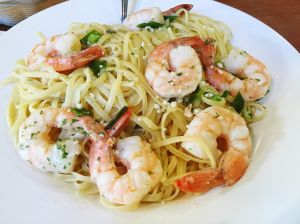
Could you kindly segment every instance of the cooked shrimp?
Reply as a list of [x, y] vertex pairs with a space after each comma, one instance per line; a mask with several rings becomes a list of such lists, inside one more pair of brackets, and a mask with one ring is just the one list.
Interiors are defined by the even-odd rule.
[[163, 12], [162, 12], [164, 16], [169, 16], [175, 14], [178, 10], [183, 9], [187, 9], [185, 10], [190, 11], [193, 7], [193, 5], [191, 4], [182, 4], [178, 5], [167, 10]]
[[[222, 152], [218, 168], [209, 168], [192, 173], [176, 181], [176, 185], [184, 192], [204, 192], [222, 184], [232, 185], [243, 176], [248, 166], [252, 149], [252, 145], [249, 130], [243, 118], [235, 112], [225, 108], [217, 106], [212, 106], [198, 113], [195, 118], [191, 122], [185, 135], [188, 136], [200, 136], [214, 153], [216, 157], [218, 150]], [[208, 158], [200, 146], [192, 142], [183, 142], [182, 147], [195, 156], [202, 158]]]
[[82, 140], [87, 137], [88, 133], [83, 127], [83, 121], [75, 116], [72, 112], [69, 112], [65, 109], [46, 109], [39, 112], [34, 112], [24, 121], [19, 130], [19, 152], [22, 158], [28, 161], [36, 167], [45, 171], [64, 173], [68, 173], [72, 171], [76, 162], [77, 157], [80, 153], [83, 147]]
[[83, 140], [87, 139], [93, 141], [100, 136], [108, 135], [112, 137], [118, 134], [128, 122], [131, 115], [131, 109], [124, 107], [119, 117], [114, 119], [114, 122], [107, 131], [104, 131], [102, 126], [98, 123], [90, 116], [77, 117], [75, 114], [67, 109], [45, 109], [39, 112], [32, 113], [22, 124], [19, 131], [19, 151], [22, 158], [30, 162], [36, 167], [45, 171], [64, 173], [68, 173], [72, 171], [76, 163], [77, 156], [79, 155], [83, 147]]
[[[162, 174], [162, 166], [160, 161], [150, 147], [150, 144], [144, 141], [138, 136], [134, 136], [123, 139], [119, 139], [117, 142], [116, 152], [112, 150], [113, 141], [105, 135], [99, 141], [94, 141], [91, 148], [89, 164], [92, 180], [96, 183], [101, 194], [105, 199], [112, 203], [123, 204], [131, 204], [140, 202], [146, 194], [152, 190], [160, 181]], [[122, 162], [127, 168], [127, 174], [120, 175], [115, 164], [116, 160]]]
[[271, 81], [271, 77], [268, 72], [264, 64], [250, 55], [245, 52], [238, 49], [233, 49], [229, 54], [223, 61], [225, 70], [219, 68], [212, 65], [206, 68], [206, 78], [208, 82], [220, 91], [229, 91], [232, 96], [236, 96], [239, 91], [243, 97], [247, 101], [253, 101], [262, 98], [267, 92], [270, 86]]
[[193, 92], [197, 87], [201, 80], [203, 71], [201, 63], [206, 66], [214, 62], [213, 61], [215, 51], [214, 46], [209, 44], [206, 45], [199, 37], [196, 36], [192, 37], [188, 37], [178, 38], [164, 43], [158, 46], [152, 53], [149, 58], [145, 73], [145, 76], [149, 83], [157, 94], [165, 98], [169, 98], [176, 97], [181, 98]]
[[138, 29], [137, 25], [142, 23], [146, 23], [151, 21], [159, 23], [164, 23], [164, 20], [163, 15], [161, 11], [158, 7], [154, 7], [150, 8], [144, 9], [141, 10], [131, 14], [124, 20], [123, 25], [124, 25], [128, 28], [134, 30]]
[[124, 25], [128, 28], [134, 30], [138, 29], [137, 25], [143, 23], [147, 23], [151, 21], [163, 24], [164, 22], [164, 17], [162, 16], [167, 16], [176, 13], [179, 9], [183, 8], [189, 11], [190, 10], [192, 9], [193, 5], [189, 4], [182, 4], [163, 12], [158, 7], [154, 7], [140, 10], [131, 14], [124, 20], [123, 25]]
[[81, 67], [98, 58], [103, 56], [103, 50], [98, 46], [92, 46], [86, 49], [81, 51], [81, 45], [80, 41], [76, 35], [72, 33], [68, 33], [60, 35], [54, 36], [35, 46], [26, 59], [27, 63], [32, 70], [39, 69], [42, 64], [45, 63], [53, 67], [57, 72], [65, 73], [69, 73], [77, 68]]

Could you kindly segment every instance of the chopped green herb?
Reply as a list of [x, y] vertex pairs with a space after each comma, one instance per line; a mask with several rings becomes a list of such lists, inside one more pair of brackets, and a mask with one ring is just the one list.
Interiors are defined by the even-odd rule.
[[106, 30], [106, 33], [112, 34], [116, 33], [116, 31], [111, 29], [107, 29], [109, 30]]
[[37, 135], [41, 132], [39, 131], [35, 133], [31, 133], [31, 138], [29, 139], [36, 139]]
[[71, 110], [75, 115], [79, 117], [82, 116], [87, 115], [91, 115], [91, 112], [88, 110], [84, 108], [78, 109], [80, 108], [72, 108]]
[[226, 98], [229, 94], [230, 96], [230, 91], [226, 90], [225, 90], [221, 96], [221, 97]]
[[192, 151], [193, 149], [189, 147], [188, 150]]
[[168, 16], [163, 16], [165, 21], [168, 20], [170, 21], [168, 22], [172, 22], [179, 16], [175, 15], [170, 15]]
[[176, 76], [180, 76], [184, 74], [181, 72], [179, 73], [177, 73]]
[[93, 30], [91, 31], [83, 37], [80, 41], [82, 44], [84, 48], [92, 45], [98, 42], [98, 41], [102, 35], [103, 34], [101, 34], [97, 31], [95, 30]]
[[255, 80], [259, 82], [261, 80], [259, 78], [255, 78]]
[[40, 114], [43, 114], [43, 110], [42, 111], [41, 109]]
[[48, 157], [47, 158], [47, 159], [50, 163], [50, 158]]
[[57, 149], [61, 151], [62, 153], [62, 157], [63, 159], [67, 157], [68, 153], [66, 151], [66, 144], [59, 142], [55, 145], [57, 145]]
[[88, 136], [89, 135], [88, 132], [87, 132], [81, 127], [76, 127], [75, 130], [79, 132], [85, 136]]
[[164, 24], [159, 23], [154, 21], [151, 21], [147, 23], [142, 23], [137, 25], [137, 27], [143, 29], [141, 28], [145, 28], [150, 27], [154, 29], [158, 29], [158, 28], [163, 26]]
[[92, 61], [89, 65], [89, 67], [93, 72], [96, 77], [99, 77], [102, 71], [106, 69], [107, 65], [107, 62], [104, 60], [96, 60]]
[[196, 89], [190, 96], [186, 101], [185, 104], [187, 105], [193, 103], [202, 101], [201, 100], [201, 93], [199, 85]]
[[73, 124], [77, 122], [78, 122], [78, 120], [73, 118], [71, 121], [71, 124]]
[[204, 44], [207, 45], [211, 44], [215, 42], [215, 40], [211, 38], [207, 38], [204, 40]]
[[239, 91], [235, 98], [233, 102], [232, 103], [233, 108], [239, 113], [241, 112], [244, 106], [245, 101], [244, 100], [241, 94], [240, 93]]
[[67, 123], [67, 119], [63, 119], [62, 124], [63, 125], [65, 125]]
[[266, 96], [270, 91], [270, 89], [268, 89], [265, 95]]
[[66, 165], [65, 166], [64, 164], [63, 169], [66, 169]]

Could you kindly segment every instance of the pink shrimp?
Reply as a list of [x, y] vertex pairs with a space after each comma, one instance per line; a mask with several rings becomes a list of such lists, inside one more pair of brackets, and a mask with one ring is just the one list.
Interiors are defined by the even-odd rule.
[[95, 45], [81, 51], [81, 45], [80, 41], [76, 35], [72, 33], [65, 34], [54, 36], [35, 46], [31, 52], [26, 59], [30, 69], [39, 69], [43, 63], [47, 64], [51, 66], [58, 72], [62, 73], [67, 74], [78, 68], [82, 67], [86, 65], [90, 62], [103, 56], [104, 54], [103, 50], [99, 46]]
[[[107, 132], [100, 126], [95, 128], [93, 124], [91, 125], [96, 133], [101, 133], [95, 135], [91, 138], [92, 142], [89, 159], [89, 165], [92, 181], [97, 184], [99, 191], [103, 197], [111, 203], [124, 204], [131, 204], [140, 202], [146, 194], [152, 190], [160, 181], [162, 173], [162, 166], [160, 161], [151, 149], [150, 144], [144, 141], [138, 136], [133, 136], [117, 140], [117, 146], [115, 150], [112, 149], [115, 142], [110, 136], [119, 132], [115, 129], [121, 129], [127, 121], [131, 112], [126, 111], [121, 117], [111, 130], [116, 130]], [[120, 161], [126, 168], [127, 172], [120, 174], [115, 162]]]
[[161, 44], [152, 52], [149, 58], [145, 73], [145, 76], [147, 80], [157, 94], [165, 98], [177, 97], [181, 98], [191, 93], [196, 89], [202, 78], [202, 65], [206, 66], [211, 64], [214, 62], [215, 48], [213, 44], [202, 41], [199, 37], [196, 36], [192, 37], [188, 37], [178, 38]]
[[[187, 9], [185, 10], [190, 11], [193, 7], [193, 5], [191, 4], [182, 4], [178, 5], [167, 10], [162, 12], [163, 15], [165, 16], [169, 16], [175, 14], [178, 10], [183, 9]], [[180, 15], [182, 15], [181, 13]]]
[[[134, 30], [138, 29], [138, 25], [142, 23], [154, 22], [162, 24], [164, 23], [164, 16], [169, 16], [174, 14], [180, 9], [185, 9], [188, 11], [192, 9], [193, 5], [189, 4], [182, 4], [177, 6], [173, 7], [168, 10], [162, 12], [160, 8], [156, 7], [148, 8], [135, 12], [131, 14], [124, 20], [123, 25], [124, 25], [128, 28]], [[184, 14], [180, 13], [180, 16]]]
[[[204, 192], [221, 185], [231, 185], [235, 183], [243, 176], [247, 169], [252, 151], [252, 146], [248, 128], [243, 118], [235, 112], [225, 108], [216, 106], [212, 106], [202, 111], [192, 120], [186, 133], [184, 134], [187, 136], [198, 136], [204, 139], [212, 152], [221, 151], [222, 155], [219, 161], [218, 168], [207, 168], [187, 175], [177, 180], [175, 184], [184, 192]], [[182, 147], [194, 155], [201, 158], [205, 158], [206, 155], [200, 146], [192, 142], [183, 142]]]
[[264, 64], [247, 53], [238, 49], [232, 49], [227, 58], [223, 59], [224, 69], [221, 69], [217, 67], [212, 65], [207, 67], [205, 74], [207, 81], [212, 85], [219, 91], [229, 91], [232, 96], [236, 96], [239, 91], [243, 97], [247, 101], [253, 101], [264, 97], [269, 89], [271, 82], [271, 77], [266, 68]]

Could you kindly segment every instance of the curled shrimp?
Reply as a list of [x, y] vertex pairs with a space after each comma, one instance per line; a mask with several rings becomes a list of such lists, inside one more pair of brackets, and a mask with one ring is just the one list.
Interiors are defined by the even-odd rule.
[[29, 67], [31, 70], [39, 69], [43, 63], [47, 64], [53, 67], [57, 72], [64, 73], [68, 74], [74, 70], [83, 66], [94, 60], [99, 58], [104, 55], [103, 51], [99, 46], [95, 45], [85, 49], [81, 51], [81, 45], [80, 41], [76, 35], [72, 33], [68, 33], [60, 35], [54, 36], [35, 46], [27, 57], [26, 60]]
[[72, 171], [76, 163], [77, 156], [80, 154], [83, 147], [82, 141], [87, 137], [88, 132], [83, 128], [84, 124], [83, 118], [78, 118], [71, 112], [65, 109], [45, 109], [41, 111], [33, 113], [24, 121], [19, 130], [19, 152], [22, 158], [30, 162], [35, 167], [44, 171], [63, 173], [68, 173]]
[[124, 20], [123, 25], [124, 25], [128, 28], [134, 30], [138, 29], [137, 25], [143, 23], [147, 23], [151, 21], [163, 24], [164, 22], [164, 17], [162, 16], [168, 16], [174, 14], [180, 9], [184, 9], [188, 10], [188, 11], [192, 9], [193, 5], [189, 4], [182, 4], [177, 6], [176, 6], [166, 11], [162, 12], [159, 7], [154, 7], [140, 10], [131, 14]]
[[145, 73], [145, 77], [156, 93], [162, 97], [167, 98], [176, 97], [181, 98], [193, 92], [197, 87], [201, 80], [203, 71], [202, 69], [202, 65], [206, 66], [211, 64], [214, 62], [215, 48], [212, 44], [207, 44], [195, 35], [194, 37], [188, 37], [178, 38], [161, 44], [152, 52], [149, 58]]
[[253, 101], [264, 97], [269, 89], [271, 81], [271, 77], [267, 71], [265, 65], [261, 62], [245, 52], [235, 48], [231, 50], [231, 51], [227, 57], [222, 61], [224, 65], [224, 70], [212, 65], [206, 68], [206, 73], [205, 73], [207, 81], [217, 89], [220, 91], [229, 91], [232, 96], [236, 96], [239, 91], [243, 97], [247, 101]]
[[[116, 149], [115, 151], [111, 150], [114, 143], [111, 138], [108, 138], [108, 135], [104, 135], [98, 140], [93, 142], [90, 153], [89, 166], [92, 179], [97, 185], [102, 196], [111, 203], [122, 204], [131, 204], [140, 202], [146, 194], [152, 190], [160, 181], [162, 173], [162, 166], [160, 161], [151, 149], [150, 144], [144, 141], [138, 136], [133, 136], [118, 140]], [[115, 161], [119, 161], [127, 167], [127, 172], [123, 175], [119, 173]]]
[[[186, 133], [184, 134], [187, 136], [197, 136], [201, 137], [213, 152], [216, 157], [217, 151], [222, 153], [218, 164], [218, 168], [207, 168], [187, 175], [177, 180], [176, 183], [180, 190], [187, 192], [204, 192], [221, 185], [231, 185], [238, 181], [244, 174], [248, 166], [252, 149], [252, 144], [248, 128], [243, 118], [235, 112], [225, 108], [217, 106], [211, 106], [197, 114], [190, 124]], [[182, 147], [194, 155], [201, 158], [206, 158], [205, 154], [200, 146], [191, 142], [183, 142]]]
[[32, 113], [22, 124], [19, 131], [19, 152], [21, 157], [31, 163], [35, 167], [44, 171], [59, 173], [68, 173], [73, 171], [78, 156], [81, 152], [84, 146], [83, 143], [84, 140], [91, 140], [98, 138], [98, 135], [103, 135], [107, 133], [110, 137], [117, 135], [129, 120], [131, 113], [127, 107], [124, 107], [122, 116], [106, 131], [104, 131], [102, 126], [98, 123], [90, 116], [77, 117], [75, 114], [67, 109], [58, 109], [50, 108]]

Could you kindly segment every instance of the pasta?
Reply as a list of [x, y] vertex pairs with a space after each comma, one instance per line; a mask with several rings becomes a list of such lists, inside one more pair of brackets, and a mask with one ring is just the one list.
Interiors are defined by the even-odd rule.
[[[132, 31], [121, 25], [107, 25], [95, 23], [87, 24], [75, 23], [70, 26], [69, 32], [74, 33], [80, 40], [93, 29], [102, 34], [97, 43], [104, 51], [106, 55], [100, 59], [107, 62], [106, 67], [97, 78], [89, 67], [79, 68], [67, 75], [56, 72], [51, 66], [43, 65], [43, 70], [35, 71], [29, 68], [25, 60], [19, 60], [10, 77], [2, 83], [2, 85], [13, 84], [14, 87], [8, 107], [8, 122], [11, 134], [18, 146], [18, 131], [23, 121], [32, 113], [48, 107], [57, 108], [89, 108], [94, 118], [103, 124], [107, 124], [124, 105], [132, 108], [133, 114], [128, 128], [120, 133], [121, 138], [134, 134], [139, 135], [151, 144], [153, 150], [162, 163], [163, 173], [160, 183], [143, 198], [142, 202], [165, 202], [175, 199], [183, 193], [173, 184], [176, 179], [194, 171], [208, 167], [217, 168], [217, 162], [213, 152], [206, 144], [204, 139], [198, 137], [184, 136], [192, 117], [186, 115], [187, 111], [184, 102], [177, 100], [170, 102], [158, 96], [149, 85], [144, 76], [147, 60], [154, 49], [162, 43], [176, 38], [197, 35], [202, 39], [211, 38], [215, 40], [216, 54], [216, 62], [226, 57], [232, 48], [230, 43], [231, 37], [231, 31], [225, 24], [197, 14], [191, 13], [184, 9], [179, 9], [176, 15], [184, 14], [170, 23], [157, 29], [143, 29]], [[91, 180], [88, 167], [89, 149], [86, 141], [86, 146], [82, 152], [73, 172], [68, 174], [54, 174], [73, 185], [77, 193], [82, 195], [99, 194], [97, 186]], [[247, 102], [242, 112], [243, 117], [249, 122], [257, 121], [265, 116], [266, 112], [265, 108], [256, 102]], [[191, 141], [200, 145], [204, 149], [207, 159], [198, 158], [182, 149], [180, 143], [185, 141]], [[220, 101], [211, 100], [203, 95], [200, 102], [192, 106], [201, 110], [210, 105], [216, 105], [225, 107], [234, 100], [232, 96], [226, 96]], [[109, 207], [120, 209], [136, 209], [139, 204], [127, 205], [120, 205], [112, 204], [101, 196], [100, 202]], [[202, 91], [218, 95], [223, 94], [202, 80], [199, 87]], [[258, 115], [254, 116], [259, 109]]]

